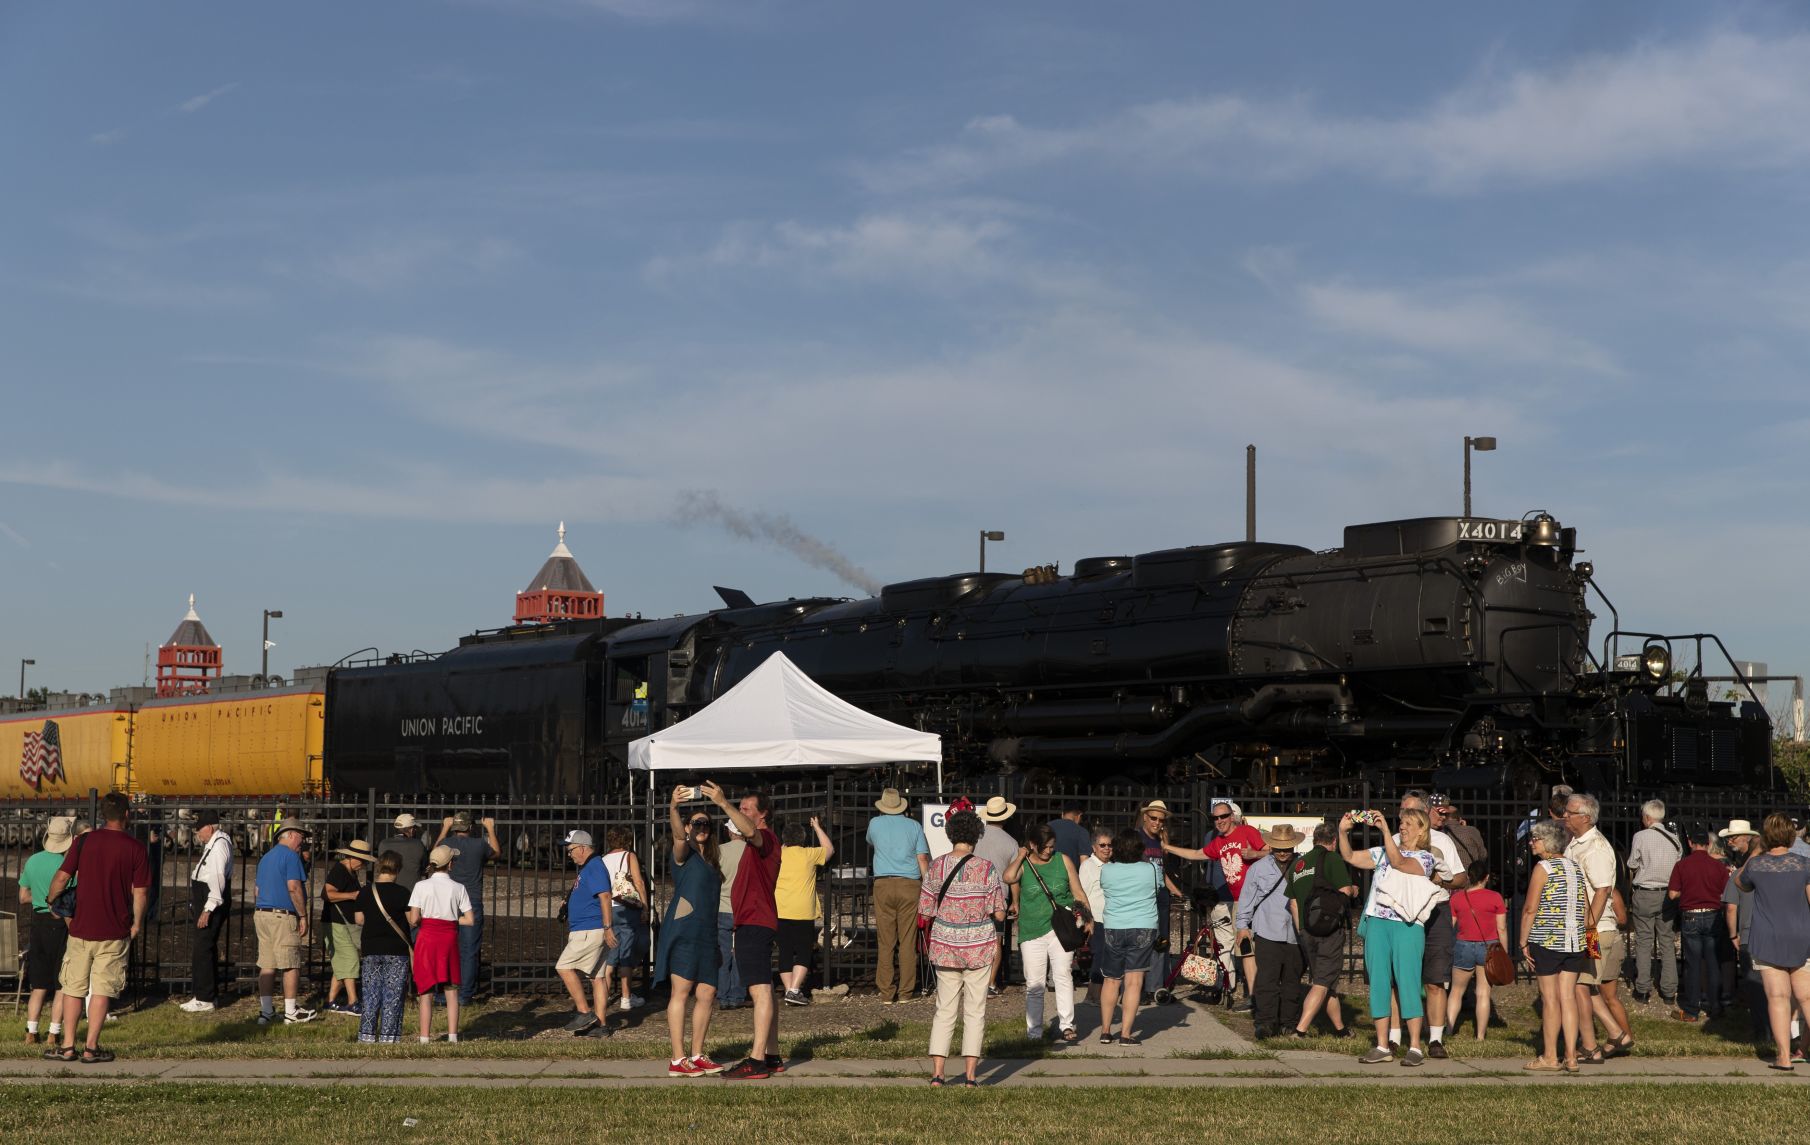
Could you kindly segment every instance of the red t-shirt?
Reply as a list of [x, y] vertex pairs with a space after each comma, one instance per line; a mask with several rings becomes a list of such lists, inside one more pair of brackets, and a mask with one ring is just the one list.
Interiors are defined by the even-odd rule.
[[66, 855], [60, 870], [77, 878], [76, 909], [68, 928], [70, 936], [90, 941], [109, 941], [129, 938], [133, 915], [131, 890], [150, 886], [150, 869], [145, 845], [125, 831], [101, 828], [79, 837]]
[[1201, 848], [1208, 859], [1219, 862], [1232, 898], [1237, 900], [1245, 880], [1246, 864], [1241, 852], [1246, 849], [1262, 849], [1265, 845], [1262, 836], [1249, 824], [1240, 824], [1227, 834], [1214, 836]]
[[1505, 902], [1497, 891], [1487, 889], [1459, 891], [1451, 895], [1451, 915], [1456, 927], [1456, 938], [1465, 941], [1490, 943], [1500, 939], [1496, 918], [1506, 914]]
[[1723, 862], [1709, 855], [1707, 851], [1693, 850], [1675, 865], [1670, 876], [1668, 890], [1681, 892], [1678, 902], [1680, 910], [1721, 909], [1722, 895], [1729, 877], [1729, 870]]
[[763, 827], [757, 837], [747, 840], [747, 848], [737, 869], [731, 893], [733, 925], [754, 925], [776, 930], [778, 920], [775, 891], [782, 859], [782, 849], [775, 832]]

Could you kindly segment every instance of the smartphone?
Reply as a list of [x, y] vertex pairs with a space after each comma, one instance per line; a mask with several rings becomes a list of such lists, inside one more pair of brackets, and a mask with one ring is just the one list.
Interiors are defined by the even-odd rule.
[[683, 801], [698, 801], [701, 797], [701, 788], [697, 786], [686, 787], [682, 795]]

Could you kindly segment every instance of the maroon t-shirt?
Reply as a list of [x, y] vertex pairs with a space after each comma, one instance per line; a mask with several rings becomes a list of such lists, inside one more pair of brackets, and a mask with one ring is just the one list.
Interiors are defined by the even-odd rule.
[[731, 893], [733, 925], [754, 925], [776, 930], [778, 921], [775, 890], [781, 864], [782, 849], [775, 832], [763, 827], [757, 837], [747, 840], [747, 848], [737, 869]]
[[1680, 891], [1679, 910], [1721, 909], [1723, 890], [1730, 876], [1727, 866], [1704, 851], [1692, 851], [1675, 865], [1670, 877], [1668, 890]]
[[59, 870], [77, 878], [75, 912], [68, 928], [70, 936], [90, 941], [110, 941], [128, 938], [132, 923], [132, 889], [149, 887], [150, 871], [146, 846], [126, 831], [103, 828], [85, 834], [70, 848]]

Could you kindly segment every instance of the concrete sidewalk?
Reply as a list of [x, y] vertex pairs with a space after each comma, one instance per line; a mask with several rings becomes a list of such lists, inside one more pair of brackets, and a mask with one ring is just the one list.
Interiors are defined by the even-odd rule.
[[[929, 1070], [927, 1060], [811, 1060], [792, 1063], [785, 1074], [763, 1082], [733, 1083], [712, 1079], [667, 1078], [665, 1061], [424, 1059], [215, 1061], [121, 1060], [106, 1065], [82, 1067], [43, 1061], [11, 1061], [0, 1064], [0, 1083], [71, 1082], [78, 1084], [133, 1082], [255, 1084], [511, 1087], [746, 1086], [925, 1086]], [[1418, 1068], [1360, 1065], [1355, 1055], [1283, 1050], [1271, 1060], [1196, 1060], [1172, 1058], [1096, 1056], [1031, 1060], [983, 1060], [981, 1077], [985, 1085], [1044, 1086], [1195, 1086], [1222, 1087], [1383, 1084], [1405, 1086], [1447, 1083], [1518, 1086], [1736, 1081], [1810, 1086], [1810, 1066], [1785, 1075], [1758, 1061], [1690, 1059], [1621, 1059], [1576, 1076], [1526, 1074], [1517, 1059], [1430, 1061]], [[950, 1062], [949, 1076], [959, 1076], [960, 1060]]]

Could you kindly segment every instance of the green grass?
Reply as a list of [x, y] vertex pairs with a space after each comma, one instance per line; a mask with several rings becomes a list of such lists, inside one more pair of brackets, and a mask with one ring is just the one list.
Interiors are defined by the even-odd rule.
[[[324, 1014], [308, 1025], [259, 1027], [255, 1001], [244, 1001], [209, 1015], [190, 1015], [167, 1003], [130, 1013], [106, 1029], [102, 1042], [125, 1058], [186, 1059], [396, 1060], [462, 1058], [502, 1059], [661, 1060], [669, 1053], [664, 1011], [638, 1011], [632, 1025], [606, 1038], [575, 1038], [558, 1029], [570, 1012], [544, 1000], [502, 1000], [470, 1006], [461, 1013], [461, 1043], [423, 1046], [416, 1041], [417, 1019], [412, 1008], [405, 1018], [401, 1045], [365, 1046], [356, 1042], [358, 1019]], [[926, 1056], [930, 1022], [884, 1020], [790, 1033], [787, 1022], [803, 1022], [788, 1011], [781, 1015], [781, 1044], [788, 1059], [912, 1059]], [[1022, 1019], [1008, 1018], [988, 1022], [984, 1053], [989, 1058], [1039, 1058], [1062, 1053], [1024, 1034]], [[711, 1055], [724, 1062], [738, 1060], [749, 1050], [748, 1011], [742, 1010], [720, 1024], [729, 1028], [719, 1034], [714, 1026], [708, 1044]], [[38, 1057], [41, 1049], [9, 1041], [0, 1047], [0, 1062]], [[434, 1031], [444, 1033], [444, 1013], [436, 1010]], [[826, 1012], [810, 1019], [822, 1027], [835, 1017]]]
[[[1624, 990], [1621, 998], [1633, 1024], [1636, 1057], [1753, 1059], [1758, 1052], [1749, 1037], [1746, 1011], [1733, 1010], [1715, 1022], [1687, 1024], [1662, 1016], [1658, 1009], [1636, 1005]], [[1538, 1053], [1540, 1018], [1533, 1009], [1535, 987], [1520, 985], [1494, 990], [1491, 1004], [1509, 1026], [1489, 1029], [1485, 1041], [1474, 1040], [1475, 1028], [1468, 1011], [1458, 1031], [1448, 1031], [1445, 1044], [1453, 1058], [1528, 1058]], [[1306, 1041], [1271, 1039], [1258, 1044], [1270, 1050], [1298, 1049], [1359, 1055], [1374, 1038], [1374, 1029], [1367, 1011], [1367, 993], [1360, 983], [1344, 992], [1345, 1014], [1356, 1036], [1346, 1041], [1328, 1036], [1324, 1017], [1316, 1025], [1319, 1036]], [[1248, 1014], [1232, 1014], [1222, 1009], [1214, 1011], [1216, 1017], [1241, 1036], [1250, 1037], [1253, 1028]]]
[[1535, 1141], [1586, 1133], [1601, 1141], [1673, 1141], [1737, 1136], [1744, 1142], [1791, 1141], [1799, 1136], [1806, 1094], [1796, 1085], [1743, 1085], [1722, 1081], [1705, 1084], [1598, 1086], [1292, 1086], [1283, 1097], [1247, 1088], [1029, 1087], [933, 1092], [917, 1086], [807, 1088], [779, 1085], [679, 1082], [664, 1087], [471, 1088], [334, 1085], [307, 1087], [150, 1084], [0, 1086], [0, 1139], [13, 1143], [124, 1139], [280, 1143], [578, 1140], [667, 1143], [676, 1140], [758, 1140], [764, 1144], [965, 1140], [1043, 1145], [1138, 1140], [1305, 1142], [1328, 1145]]

